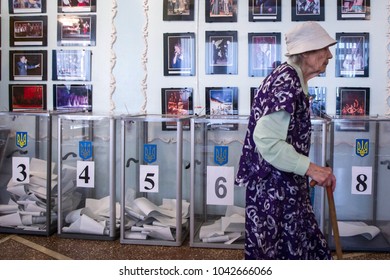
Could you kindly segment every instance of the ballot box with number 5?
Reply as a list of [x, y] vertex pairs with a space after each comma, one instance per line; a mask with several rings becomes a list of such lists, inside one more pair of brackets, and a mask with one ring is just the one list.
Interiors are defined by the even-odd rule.
[[121, 150], [122, 161], [121, 172], [121, 220], [120, 243], [127, 244], [159, 245], [170, 246], [181, 246], [189, 232], [190, 152], [190, 116], [152, 115], [141, 115], [139, 116], [124, 116], [121, 121], [121, 133], [122, 137]]
[[[337, 180], [337, 185], [334, 196], [341, 246], [344, 251], [390, 251], [390, 190], [389, 186], [390, 170], [390, 118], [386, 116], [334, 116], [331, 121], [331, 130], [329, 142], [331, 155], [330, 162]], [[328, 231], [328, 240], [331, 246], [335, 247], [333, 232], [329, 224]], [[326, 211], [324, 221], [330, 221]]]
[[107, 115], [97, 115], [88, 113], [85, 114], [61, 115], [58, 119], [58, 134], [59, 138], [58, 149], [58, 188], [59, 192], [58, 199], [58, 236], [66, 238], [71, 238], [105, 240], [115, 240], [119, 235], [120, 222], [119, 188], [116, 188], [116, 168], [117, 124], [115, 117]]

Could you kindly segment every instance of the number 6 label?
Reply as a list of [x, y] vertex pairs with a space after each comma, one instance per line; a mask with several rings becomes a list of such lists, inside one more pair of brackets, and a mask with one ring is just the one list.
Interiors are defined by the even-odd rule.
[[90, 188], [94, 188], [95, 184], [94, 183], [94, 172], [95, 170], [93, 161], [77, 161], [77, 179], [76, 186], [79, 187]]
[[353, 166], [352, 169], [352, 183], [351, 192], [352, 194], [356, 194], [371, 195], [372, 193], [372, 167], [370, 166], [363, 167], [361, 166]]
[[13, 157], [12, 160], [12, 181], [15, 183], [29, 183], [30, 172], [29, 159], [28, 157]]
[[234, 205], [234, 167], [218, 166], [207, 166], [207, 205]]

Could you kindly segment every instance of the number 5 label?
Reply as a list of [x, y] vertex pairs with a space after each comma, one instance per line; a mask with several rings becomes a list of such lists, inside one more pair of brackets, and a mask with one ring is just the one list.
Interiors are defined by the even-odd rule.
[[28, 157], [13, 157], [12, 160], [12, 181], [15, 183], [29, 183], [30, 172], [29, 159]]
[[234, 167], [220, 166], [207, 166], [207, 205], [234, 205]]
[[153, 192], [158, 193], [159, 191], [159, 166], [157, 165], [140, 165], [140, 192]]
[[372, 193], [372, 167], [370, 166], [353, 166], [352, 169], [352, 183], [351, 192], [352, 194], [356, 194], [371, 195]]
[[77, 161], [77, 179], [76, 186], [79, 187], [90, 188], [94, 188], [95, 184], [94, 183], [94, 177], [95, 170], [94, 166], [95, 166], [93, 161]]

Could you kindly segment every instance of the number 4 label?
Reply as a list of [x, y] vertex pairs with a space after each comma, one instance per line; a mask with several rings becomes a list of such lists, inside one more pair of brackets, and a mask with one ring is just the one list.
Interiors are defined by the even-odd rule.
[[352, 183], [351, 192], [352, 194], [356, 194], [371, 195], [372, 193], [372, 167], [370, 166], [353, 166], [352, 169]]
[[77, 179], [76, 186], [79, 187], [90, 188], [94, 188], [95, 184], [94, 185], [94, 180], [95, 174], [94, 176], [95, 170], [95, 166], [93, 161], [77, 161]]
[[234, 205], [234, 167], [220, 166], [207, 166], [207, 205]]

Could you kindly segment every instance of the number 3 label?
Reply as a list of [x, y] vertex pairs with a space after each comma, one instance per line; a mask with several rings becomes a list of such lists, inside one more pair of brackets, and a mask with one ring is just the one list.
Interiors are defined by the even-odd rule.
[[94, 188], [95, 184], [94, 183], [94, 172], [95, 170], [93, 161], [77, 161], [77, 181], [76, 183], [77, 187], [92, 188]]
[[29, 159], [28, 157], [13, 157], [12, 160], [12, 181], [15, 183], [29, 183], [30, 172]]
[[352, 194], [356, 194], [371, 195], [372, 193], [372, 167], [370, 166], [353, 166], [352, 169], [352, 181], [351, 192]]
[[218, 166], [207, 166], [207, 205], [234, 205], [234, 167]]
[[140, 192], [153, 192], [158, 193], [159, 191], [159, 166], [157, 165], [140, 165]]

